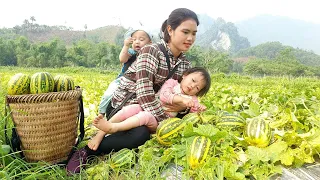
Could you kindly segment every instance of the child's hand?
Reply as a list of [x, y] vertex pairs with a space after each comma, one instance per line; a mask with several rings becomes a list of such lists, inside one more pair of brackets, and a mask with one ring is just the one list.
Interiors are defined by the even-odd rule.
[[199, 112], [204, 111], [207, 109], [205, 105], [199, 104], [198, 109]]
[[133, 42], [133, 38], [131, 37], [130, 37], [124, 40], [124, 46], [125, 46], [129, 47]]
[[194, 106], [194, 104], [193, 100], [188, 98], [184, 98], [183, 101], [183, 103], [185, 106], [190, 108]]

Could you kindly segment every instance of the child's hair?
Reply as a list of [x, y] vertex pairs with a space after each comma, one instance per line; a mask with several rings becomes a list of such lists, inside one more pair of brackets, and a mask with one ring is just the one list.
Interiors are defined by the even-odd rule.
[[150, 41], [152, 41], [152, 37], [154, 36], [150, 35], [152, 34], [147, 31], [143, 29], [135, 29], [137, 30], [133, 30], [130, 36], [132, 37], [134, 33], [138, 31], [142, 31], [147, 34], [148, 37]]
[[127, 37], [132, 37], [134, 33], [136, 33], [138, 31], [142, 31], [146, 33], [148, 37], [151, 42], [153, 41], [153, 35], [148, 31], [143, 28], [134, 29], [130, 28], [129, 29], [126, 33], [125, 31], [124, 38], [125, 39], [129, 38]]
[[[193, 73], [201, 73], [204, 78], [205, 83], [205, 87], [200, 90], [197, 94], [197, 96], [201, 97], [205, 95], [206, 95], [210, 88], [211, 84], [211, 79], [210, 75], [206, 69], [202, 67], [193, 67], [188, 69], [183, 72], [183, 76], [184, 74], [185, 76]], [[179, 80], [179, 84], [182, 80], [182, 76]]]

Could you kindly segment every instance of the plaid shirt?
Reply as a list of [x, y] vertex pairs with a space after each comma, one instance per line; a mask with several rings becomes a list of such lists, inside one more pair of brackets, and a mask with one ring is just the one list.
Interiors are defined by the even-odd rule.
[[[156, 94], [153, 88], [153, 84], [161, 85], [165, 82], [169, 72], [165, 56], [156, 43], [151, 45], [145, 46], [140, 50], [137, 59], [129, 68], [124, 75], [130, 77], [130, 80], [123, 76], [120, 79], [120, 83], [118, 89], [114, 93], [112, 100], [112, 105], [114, 108], [118, 107], [125, 98], [130, 92], [135, 92], [135, 94], [125, 105], [131, 104], [135, 104], [139, 103], [144, 111], [149, 111], [159, 122], [170, 117], [166, 114], [161, 106], [159, 98], [154, 94]], [[172, 53], [168, 45], [162, 40], [161, 42], [165, 47], [170, 58], [170, 62], [171, 70], [175, 67], [175, 64], [179, 64], [177, 69], [171, 78], [177, 80], [181, 78], [183, 72], [191, 67], [191, 63], [187, 60], [185, 55], [182, 53], [178, 58], [174, 58]]]

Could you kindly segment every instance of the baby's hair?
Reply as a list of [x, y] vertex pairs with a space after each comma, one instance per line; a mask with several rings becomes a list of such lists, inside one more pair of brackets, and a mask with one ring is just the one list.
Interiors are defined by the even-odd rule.
[[144, 30], [136, 30], [133, 32], [132, 33], [130, 37], [132, 37], [136, 32], [140, 31], [144, 32], [147, 36], [150, 42], [152, 42], [152, 37], [149, 33]]
[[[200, 90], [197, 94], [197, 96], [201, 97], [205, 95], [206, 95], [210, 88], [211, 84], [211, 79], [210, 75], [206, 69], [202, 67], [193, 67], [188, 69], [183, 72], [183, 76], [184, 74], [185, 76], [193, 73], [201, 73], [201, 74], [204, 78], [205, 83], [205, 87]], [[181, 82], [182, 78], [180, 78], [179, 82]]]

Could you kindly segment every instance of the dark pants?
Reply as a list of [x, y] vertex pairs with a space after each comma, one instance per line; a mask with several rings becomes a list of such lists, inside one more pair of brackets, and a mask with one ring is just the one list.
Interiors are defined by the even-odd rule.
[[[113, 151], [118, 151], [124, 148], [127, 148], [132, 149], [144, 144], [146, 141], [150, 139], [150, 134], [149, 129], [145, 126], [139, 126], [139, 127], [131, 129], [127, 131], [123, 131], [117, 132], [106, 137], [104, 137], [97, 150], [98, 151], [95, 151], [91, 150], [87, 145], [86, 148], [88, 155], [94, 155], [107, 154]], [[114, 110], [114, 107], [113, 109], [110, 102], [107, 108], [106, 114], [110, 114], [114, 115], [115, 114], [110, 112]], [[108, 119], [112, 118], [109, 115]]]
[[150, 134], [149, 129], [145, 126], [139, 126], [141, 127], [134, 128], [127, 131], [123, 131], [112, 134], [104, 138], [100, 144], [96, 152], [92, 150], [86, 146], [87, 151], [89, 156], [90, 155], [94, 155], [107, 154], [113, 151], [118, 151], [124, 148], [127, 148], [132, 149], [144, 144], [146, 141], [150, 139]]

